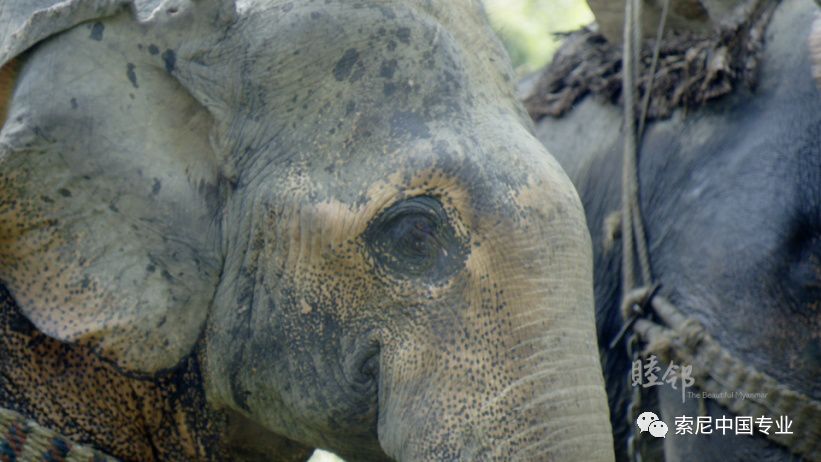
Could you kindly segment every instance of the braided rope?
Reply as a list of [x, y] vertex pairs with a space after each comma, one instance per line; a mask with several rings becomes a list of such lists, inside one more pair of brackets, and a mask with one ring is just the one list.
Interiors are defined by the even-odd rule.
[[0, 462], [116, 462], [118, 460], [85, 446], [79, 445], [64, 437], [11, 410], [0, 408]]
[[[626, 0], [623, 33], [622, 73], [624, 102], [623, 111], [624, 133], [622, 176], [622, 293], [625, 294], [636, 286], [636, 281], [634, 251], [638, 255], [641, 278], [645, 284], [652, 284], [652, 275], [639, 198], [638, 159], [645, 114], [641, 116], [640, 129], [636, 128], [636, 96], [642, 32], [641, 27], [641, 0]], [[627, 440], [627, 450], [630, 461], [641, 462], [642, 455], [633, 423], [638, 416], [641, 400], [641, 389], [635, 389], [626, 414], [631, 432]], [[637, 359], [639, 338], [634, 332], [627, 340], [628, 352], [633, 360]], [[625, 319], [625, 328], [629, 328], [629, 323]], [[663, 32], [663, 25], [658, 29]]]
[[[736, 415], [753, 416], [789, 416], [795, 425], [790, 428], [793, 434], [779, 434], [772, 432], [764, 436], [810, 461], [821, 462], [821, 402], [781, 385], [776, 379], [741, 362], [720, 345], [697, 320], [684, 316], [676, 306], [661, 296], [654, 296], [650, 302], [655, 312], [667, 326], [662, 325], [645, 318], [636, 319], [633, 329], [647, 344], [646, 351], [653, 353], [666, 362], [673, 361], [692, 365], [694, 384], [704, 391], [711, 394], [713, 399]], [[647, 298], [648, 289], [643, 288], [632, 291], [626, 298], [626, 307]], [[750, 392], [748, 398], [740, 400], [726, 394], [727, 390]], [[763, 393], [766, 399], [758, 398], [756, 393]]]

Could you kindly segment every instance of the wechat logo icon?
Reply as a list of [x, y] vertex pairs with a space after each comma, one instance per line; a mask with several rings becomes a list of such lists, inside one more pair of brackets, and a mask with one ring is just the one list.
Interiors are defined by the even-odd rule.
[[644, 432], [648, 432], [653, 436], [659, 438], [664, 438], [668, 431], [667, 425], [662, 421], [661, 421], [655, 413], [647, 411], [640, 414], [637, 419], [636, 423], [642, 433]]

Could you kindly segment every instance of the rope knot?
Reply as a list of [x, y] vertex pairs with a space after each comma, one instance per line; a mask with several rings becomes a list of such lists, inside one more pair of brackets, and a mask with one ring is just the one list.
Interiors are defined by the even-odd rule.
[[621, 308], [622, 317], [626, 322], [635, 317], [644, 317], [647, 313], [648, 308], [659, 287], [657, 284], [652, 286], [645, 286], [634, 289], [625, 294], [622, 301]]
[[706, 332], [704, 327], [700, 322], [693, 318], [687, 318], [685, 322], [676, 329], [676, 336], [678, 340], [692, 352], [695, 352], [704, 339]]

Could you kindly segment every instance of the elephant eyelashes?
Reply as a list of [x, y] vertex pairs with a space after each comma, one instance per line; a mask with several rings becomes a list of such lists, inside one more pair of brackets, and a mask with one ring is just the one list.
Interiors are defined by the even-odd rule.
[[421, 279], [432, 282], [446, 279], [457, 271], [462, 266], [466, 253], [466, 247], [456, 234], [441, 203], [435, 197], [421, 196], [399, 202], [387, 209], [371, 223], [365, 234], [365, 239], [377, 265], [393, 276]]

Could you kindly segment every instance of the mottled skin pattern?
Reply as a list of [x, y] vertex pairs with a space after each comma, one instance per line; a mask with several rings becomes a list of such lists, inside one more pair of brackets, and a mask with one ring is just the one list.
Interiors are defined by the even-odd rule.
[[0, 278], [4, 285], [0, 405], [16, 409], [73, 438], [128, 460], [299, 460], [317, 446], [353, 460], [448, 461], [612, 460], [610, 431], [594, 333], [590, 242], [578, 196], [558, 165], [531, 134], [531, 124], [512, 94], [512, 71], [477, 2], [326, 1], [201, 3], [195, 8], [146, 0], [110, 18], [93, 18], [40, 43], [24, 56], [0, 142]]
[[[99, 358], [85, 348], [59, 342], [42, 334], [21, 315], [4, 287], [0, 292], [0, 331], [2, 338], [0, 345], [0, 406], [20, 412], [64, 436], [105, 450], [125, 461], [175, 461], [236, 459], [246, 451], [247, 438], [262, 434], [256, 426], [237, 416], [216, 412], [207, 406], [202, 387], [202, 378], [197, 357], [186, 357], [176, 369], [150, 378], [136, 377]], [[263, 445], [268, 455], [265, 460], [298, 461], [308, 459], [312, 449], [268, 435]]]
[[66, 436], [100, 447], [106, 447], [112, 454], [127, 455], [126, 460], [154, 461], [159, 460], [195, 460], [204, 458], [205, 454], [219, 455], [215, 438], [222, 425], [218, 417], [194, 411], [204, 406], [203, 394], [196, 387], [202, 380], [194, 358], [186, 358], [177, 370], [152, 380], [129, 377], [113, 365], [98, 358], [82, 347], [61, 343], [42, 334], [21, 315], [7, 291], [1, 289], [0, 330], [2, 337], [0, 344], [0, 405], [34, 418], [41, 424]]
[[[785, 386], [818, 400], [821, 396], [821, 291], [821, 94], [813, 81], [807, 39], [817, 6], [809, 0], [790, 0], [781, 3], [768, 29], [758, 88], [753, 92], [741, 90], [703, 108], [676, 114], [671, 120], [649, 123], [640, 160], [641, 199], [655, 278], [662, 285], [661, 292], [688, 314], [702, 322], [717, 341], [745, 363], [769, 374]], [[594, 243], [597, 319], [600, 346], [608, 345], [620, 329], [620, 243], [607, 219], [620, 210], [621, 134], [621, 109], [587, 99], [563, 119], [545, 119], [537, 126], [537, 134], [562, 163], [580, 191]], [[728, 435], [675, 436], [672, 424], [677, 416], [699, 416], [699, 399], [688, 398], [683, 406], [680, 392], [667, 385], [648, 389], [641, 411], [655, 410], [671, 429], [663, 443], [668, 461], [776, 461], [795, 460], [787, 451], [763, 438]], [[627, 405], [631, 397], [629, 360], [623, 347], [602, 351], [618, 460], [626, 460]], [[707, 411], [715, 418], [731, 414], [711, 400], [705, 401]], [[794, 426], [813, 426], [819, 422], [794, 422]]]

